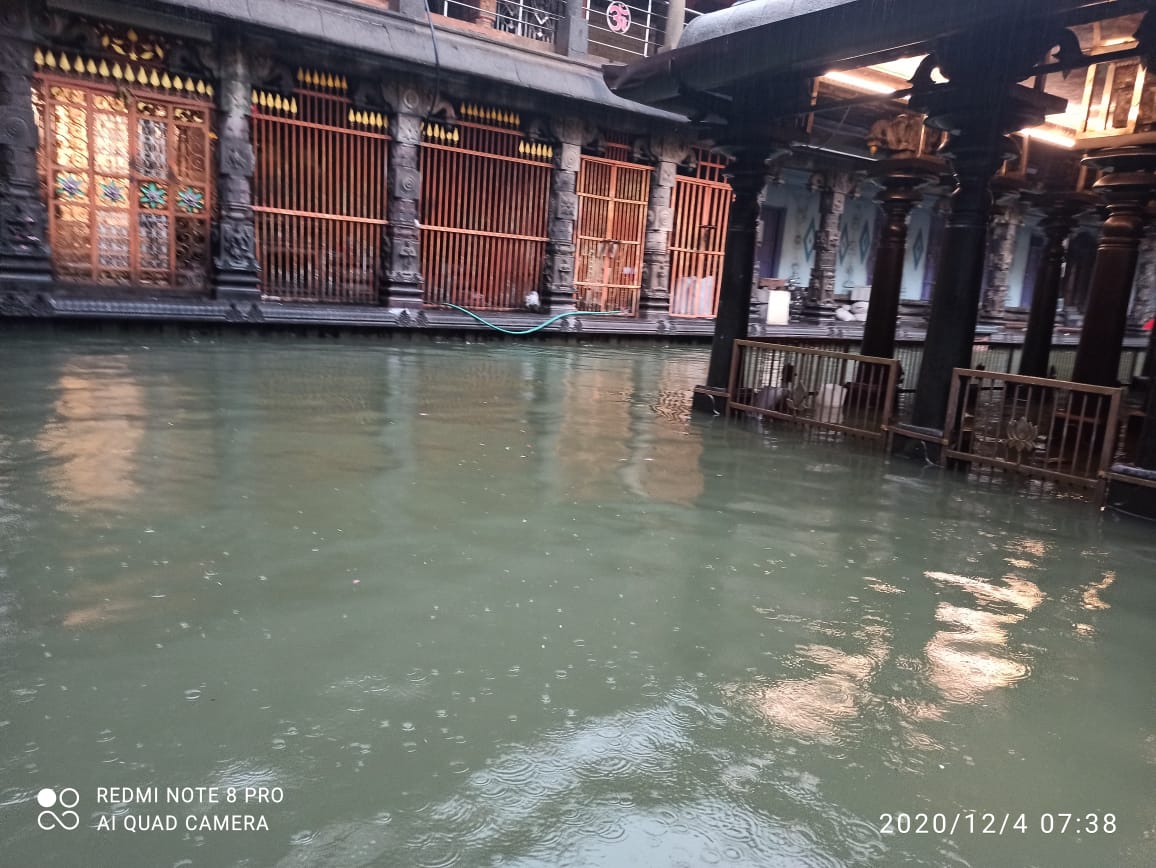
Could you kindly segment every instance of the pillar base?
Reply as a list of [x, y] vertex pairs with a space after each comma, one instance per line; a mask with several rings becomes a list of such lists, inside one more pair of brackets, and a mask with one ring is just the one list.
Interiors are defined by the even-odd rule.
[[831, 303], [817, 303], [809, 301], [804, 303], [802, 315], [804, 321], [809, 322], [823, 324], [827, 324], [835, 320], [835, 316], [836, 306]]
[[1107, 495], [1107, 504], [1109, 508], [1122, 513], [1156, 523], [1156, 471], [1133, 466], [1120, 464], [1112, 466]]
[[670, 315], [670, 301], [669, 296], [655, 296], [647, 295], [640, 299], [638, 311], [638, 319], [652, 321], [662, 319], [667, 319]]
[[260, 302], [262, 293], [259, 288], [259, 281], [256, 276], [244, 275], [219, 275], [214, 285], [214, 297], [218, 300], [245, 303]]
[[390, 281], [386, 290], [382, 293], [381, 304], [390, 308], [415, 310], [423, 308], [424, 303], [424, 295], [422, 283], [409, 280], [396, 282]]
[[726, 389], [707, 387], [709, 386], [700, 385], [695, 387], [692, 393], [692, 411], [704, 415], [715, 416], [724, 415], [727, 401], [727, 393]]

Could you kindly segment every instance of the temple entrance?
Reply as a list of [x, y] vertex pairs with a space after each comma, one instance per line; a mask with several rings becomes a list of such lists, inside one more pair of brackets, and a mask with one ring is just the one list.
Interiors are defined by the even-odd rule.
[[346, 78], [310, 70], [298, 70], [297, 86], [291, 96], [254, 91], [252, 126], [256, 166], [254, 177], [254, 208], [258, 254], [262, 267], [262, 292], [268, 297], [298, 301], [375, 304], [379, 297], [381, 252], [387, 212], [388, 125], [384, 113], [357, 109], [349, 98]]
[[637, 316], [642, 276], [642, 261], [651, 167], [628, 162], [629, 147], [611, 144], [607, 146], [608, 157], [582, 155], [578, 179], [579, 215], [576, 231], [575, 287], [577, 309], [591, 311], [622, 311]]
[[455, 304], [478, 310], [506, 310], [524, 307], [538, 287], [546, 248], [553, 147], [527, 138], [518, 113], [474, 104], [462, 104], [454, 123], [425, 122], [422, 127], [421, 160], [421, 253], [426, 305]]
[[209, 285], [209, 216], [212, 210], [211, 117], [207, 85], [155, 70], [61, 56], [38, 51], [38, 66], [63, 73], [65, 62], [76, 75], [43, 73], [34, 79], [33, 101], [41, 135], [39, 157], [41, 183], [49, 205], [49, 235], [55, 272], [60, 281], [84, 284], [137, 286], [205, 292]]
[[723, 158], [698, 150], [696, 162], [692, 172], [678, 175], [673, 199], [674, 221], [670, 244], [670, 312], [673, 317], [712, 317], [716, 315], [732, 191], [723, 174], [726, 166]]

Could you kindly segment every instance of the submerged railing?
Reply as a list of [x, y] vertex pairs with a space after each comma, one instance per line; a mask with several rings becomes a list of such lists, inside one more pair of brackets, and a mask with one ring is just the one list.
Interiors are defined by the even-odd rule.
[[893, 411], [898, 377], [898, 363], [894, 360], [803, 347], [736, 339], [728, 389], [727, 408], [769, 418], [875, 440], [883, 440]]
[[974, 369], [954, 369], [950, 394], [943, 455], [948, 460], [1088, 489], [1101, 497], [1119, 436], [1124, 389], [1081, 384]]

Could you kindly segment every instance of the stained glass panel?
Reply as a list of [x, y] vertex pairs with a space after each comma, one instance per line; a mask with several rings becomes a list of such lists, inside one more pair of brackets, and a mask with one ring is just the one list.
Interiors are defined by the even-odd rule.
[[119, 269], [127, 271], [130, 267], [129, 219], [126, 212], [100, 211], [97, 217], [97, 242], [98, 264], [105, 269]]
[[94, 167], [97, 171], [109, 174], [118, 174], [127, 175], [130, 169], [129, 162], [129, 150], [127, 117], [104, 113], [97, 113], [94, 117]]
[[169, 267], [169, 219], [167, 215], [142, 213], [138, 215], [139, 225], [139, 255], [141, 268], [167, 271]]
[[71, 86], [71, 80], [46, 75], [36, 80], [32, 99], [41, 134], [41, 186], [50, 203], [50, 237], [57, 276], [62, 280], [118, 285], [141, 285], [202, 290], [208, 286], [212, 163], [207, 109], [161, 96], [151, 100], [125, 98], [110, 87], [95, 85]]
[[140, 185], [138, 201], [141, 208], [152, 210], [164, 210], [167, 206], [167, 191], [165, 187], [155, 182], [149, 181]]
[[177, 190], [177, 198], [176, 205], [179, 211], [192, 214], [199, 213], [204, 210], [205, 200], [205, 196], [203, 191], [192, 187], [185, 187]]
[[60, 104], [55, 106], [54, 117], [55, 149], [57, 165], [87, 169], [89, 164], [88, 151], [88, 113], [82, 109]]
[[207, 169], [207, 136], [203, 128], [178, 125], [176, 129], [175, 156], [174, 160], [176, 177], [181, 180], [195, 181], [204, 177]]
[[128, 201], [129, 185], [127, 179], [96, 176], [96, 185], [98, 200], [98, 205], [104, 207], [128, 208]]
[[138, 125], [137, 165], [140, 174], [147, 177], [164, 178], [168, 175], [167, 145], [167, 123], [140, 117]]

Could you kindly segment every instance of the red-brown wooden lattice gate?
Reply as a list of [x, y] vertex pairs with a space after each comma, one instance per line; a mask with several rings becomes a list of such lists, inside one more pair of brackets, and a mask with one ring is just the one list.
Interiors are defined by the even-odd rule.
[[421, 153], [422, 194], [421, 205], [421, 255], [427, 305], [455, 304], [472, 309], [508, 310], [524, 307], [529, 294], [538, 290], [545, 255], [553, 147], [527, 139], [516, 112], [464, 103], [454, 123], [423, 123]]
[[258, 256], [262, 267], [261, 287], [264, 296], [296, 301], [377, 304], [380, 298], [383, 238], [387, 221], [388, 119], [382, 111], [356, 107], [348, 96], [348, 81], [341, 75], [302, 69], [297, 71], [297, 86], [290, 96], [258, 90], [253, 91], [252, 135], [256, 161], [253, 192]]
[[692, 173], [678, 175], [673, 200], [674, 220], [669, 247], [670, 255], [670, 313], [676, 317], [712, 317], [716, 315], [732, 191], [724, 176], [726, 165], [724, 158], [696, 149], [696, 163]]
[[648, 201], [652, 167], [629, 162], [630, 149], [627, 145], [608, 143], [605, 156], [582, 155], [578, 179], [579, 215], [576, 228], [575, 289], [576, 306], [581, 310], [598, 311], [623, 311], [635, 316], [638, 311]]

